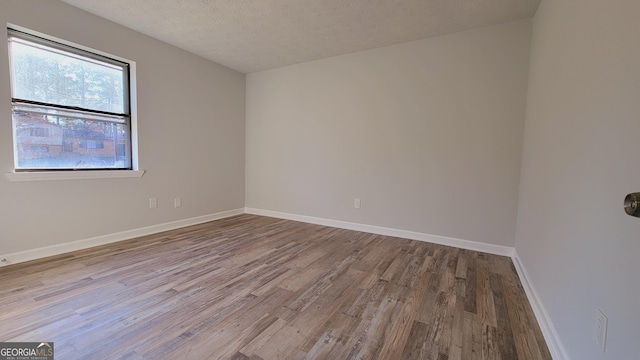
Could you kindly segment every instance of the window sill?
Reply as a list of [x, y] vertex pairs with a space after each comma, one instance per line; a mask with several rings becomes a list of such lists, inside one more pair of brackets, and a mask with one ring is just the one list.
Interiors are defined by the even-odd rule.
[[69, 180], [88, 179], [130, 178], [139, 178], [143, 176], [145, 172], [144, 170], [113, 170], [101, 171], [58, 171], [36, 172], [17, 172], [7, 173], [6, 176], [10, 182], [40, 181]]

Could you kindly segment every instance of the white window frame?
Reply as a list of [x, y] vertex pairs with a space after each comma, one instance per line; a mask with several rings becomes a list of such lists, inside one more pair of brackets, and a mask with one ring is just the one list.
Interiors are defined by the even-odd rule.
[[90, 170], [92, 169], [78, 171], [70, 170], [44, 170], [14, 171], [6, 174], [7, 179], [11, 181], [35, 181], [58, 180], [90, 179], [113, 178], [132, 178], [141, 177], [145, 172], [138, 167], [138, 148], [136, 78], [136, 63], [134, 61], [85, 46], [55, 37], [12, 24], [7, 24], [7, 37], [8, 39], [10, 29], [24, 33], [50, 41], [91, 53], [100, 56], [113, 59], [125, 63], [129, 64], [129, 87], [128, 91], [129, 101], [129, 113], [131, 169], [122, 169]]

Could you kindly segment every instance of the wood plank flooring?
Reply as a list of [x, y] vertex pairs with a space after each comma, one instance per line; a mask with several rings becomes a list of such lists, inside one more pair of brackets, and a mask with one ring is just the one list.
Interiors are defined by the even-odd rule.
[[0, 341], [54, 341], [56, 359], [481, 359], [552, 359], [509, 258], [415, 241], [251, 215], [240, 216], [35, 261], [0, 268]]

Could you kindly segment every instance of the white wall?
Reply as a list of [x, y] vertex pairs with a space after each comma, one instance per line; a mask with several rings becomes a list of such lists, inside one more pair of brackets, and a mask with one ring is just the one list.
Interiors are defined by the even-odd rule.
[[[530, 276], [530, 280], [549, 315], [570, 358], [578, 360], [601, 359], [640, 359], [640, 260], [640, 219], [627, 216], [623, 210], [623, 199], [627, 193], [640, 191], [640, 20], [640, 2], [636, 0], [601, 1], [597, 0], [543, 0], [534, 20], [530, 74], [517, 228], [516, 249]], [[607, 348], [604, 355], [595, 343], [595, 313], [597, 308], [603, 309], [609, 320]]]
[[[527, 81], [531, 20], [515, 22], [260, 72], [247, 75], [246, 184], [246, 207], [387, 227], [513, 247]], [[354, 209], [353, 198], [362, 199], [362, 208]]]
[[[32, 182], [9, 182], [3, 174], [13, 171], [9, 72], [7, 46], [0, 46], [0, 255], [52, 245], [244, 207], [244, 150], [245, 76], [239, 73], [56, 1], [0, 1], [0, 25], [11, 23], [132, 60], [137, 62], [139, 153], [140, 169], [148, 171], [142, 178]], [[153, 196], [158, 197], [159, 207], [153, 210], [148, 208], [148, 199]], [[183, 205], [177, 209], [173, 208], [173, 197], [181, 197]]]

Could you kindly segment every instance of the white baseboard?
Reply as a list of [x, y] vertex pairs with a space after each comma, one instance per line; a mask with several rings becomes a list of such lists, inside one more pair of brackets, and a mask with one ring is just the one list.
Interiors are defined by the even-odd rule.
[[427, 242], [493, 254], [511, 257], [515, 250], [511, 247], [484, 243], [442, 236], [397, 229], [376, 226], [308, 216], [267, 210], [252, 208], [245, 208], [245, 213], [297, 221], [345, 229], [365, 232]]
[[32, 249], [4, 255], [0, 255], [0, 259], [4, 259], [4, 261], [0, 262], [0, 266], [19, 263], [60, 254], [125, 240], [157, 233], [216, 220], [242, 214], [244, 213], [244, 209], [240, 208], [181, 220], [174, 221], [126, 231], [84, 239], [40, 248]]
[[526, 270], [514, 248], [510, 247], [410, 231], [349, 222], [267, 210], [252, 208], [241, 208], [151, 226], [60, 244], [8, 254], [0, 256], [0, 267], [84, 249], [130, 239], [225, 218], [245, 213], [257, 215], [284, 219], [376, 234], [422, 241], [476, 251], [511, 257], [533, 310], [553, 359], [558, 360], [570, 360], [561, 342], [551, 320], [535, 290]]
[[519, 276], [530, 304], [540, 327], [548, 347], [553, 359], [558, 360], [568, 360], [570, 359], [563, 346], [549, 315], [537, 294], [535, 288], [531, 282], [527, 271], [520, 259], [515, 249], [512, 258], [514, 265]]
[[570, 360], [561, 342], [551, 320], [529, 279], [529, 277], [514, 248], [503, 246], [428, 234], [356, 223], [273, 211], [253, 208], [245, 208], [245, 213], [291, 220], [364, 232], [428, 242], [482, 252], [511, 257], [526, 293], [553, 359], [558, 360]]

